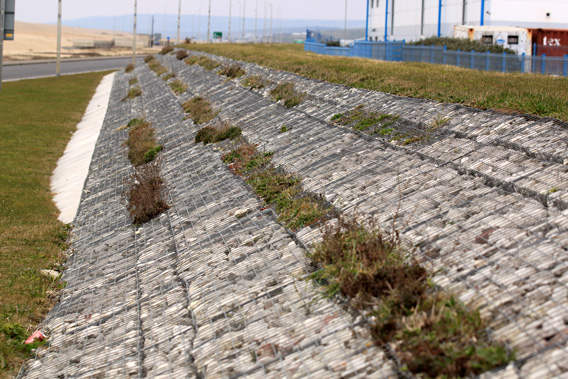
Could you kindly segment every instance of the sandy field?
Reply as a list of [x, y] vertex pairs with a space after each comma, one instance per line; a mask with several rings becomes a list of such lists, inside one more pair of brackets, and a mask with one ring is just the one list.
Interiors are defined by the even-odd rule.
[[[56, 56], [57, 33], [57, 25], [51, 25], [21, 22], [15, 22], [15, 41], [4, 41], [4, 60], [8, 61], [53, 58]], [[123, 55], [132, 51], [128, 48], [98, 49], [82, 49], [73, 47], [74, 41], [87, 40], [96, 40], [109, 41], [113, 39], [113, 31], [62, 26], [62, 49], [61, 53], [63, 58], [94, 56]], [[115, 38], [131, 38], [132, 33], [116, 32]], [[146, 51], [152, 51], [149, 49], [140, 49], [141, 54]]]

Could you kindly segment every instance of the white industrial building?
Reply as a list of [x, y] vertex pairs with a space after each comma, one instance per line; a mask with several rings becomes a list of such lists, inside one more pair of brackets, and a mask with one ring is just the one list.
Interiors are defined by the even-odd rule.
[[568, 0], [367, 0], [368, 15], [367, 20], [367, 39], [372, 41], [397, 40], [403, 40], [412, 41], [433, 36], [453, 36], [455, 25], [486, 26], [510, 26], [527, 28], [568, 29]]

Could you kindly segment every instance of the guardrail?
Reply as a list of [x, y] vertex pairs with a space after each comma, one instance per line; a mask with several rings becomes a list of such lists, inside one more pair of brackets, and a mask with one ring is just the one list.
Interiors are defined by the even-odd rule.
[[466, 68], [485, 71], [532, 73], [568, 76], [568, 54], [561, 57], [536, 56], [501, 54], [470, 51], [456, 51], [448, 50], [444, 47], [428, 46], [410, 46], [398, 41], [388, 42], [357, 41], [348, 47], [329, 47], [324, 44], [313, 42], [305, 42], [305, 50], [319, 54], [350, 57], [360, 57], [387, 61], [420, 62], [451, 65]]

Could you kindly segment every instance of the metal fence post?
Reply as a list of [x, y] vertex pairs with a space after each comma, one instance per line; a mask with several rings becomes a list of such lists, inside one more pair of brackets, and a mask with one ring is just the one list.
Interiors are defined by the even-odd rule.
[[443, 63], [445, 66], [446, 62], [446, 53], [447, 47], [448, 46], [444, 45], [443, 52]]
[[568, 55], [564, 55], [563, 70], [563, 76], [568, 76]]
[[470, 61], [470, 69], [474, 70], [474, 54], [475, 54], [474, 50], [471, 50]]
[[460, 67], [460, 49], [457, 49], [456, 60], [456, 66], [459, 67]]
[[525, 73], [525, 55], [526, 55], [523, 51], [521, 59], [521, 73]]
[[489, 65], [490, 53], [488, 50], [486, 53], [485, 71], [489, 71]]
[[543, 74], [544, 76], [546, 69], [546, 56], [547, 55], [543, 54], [541, 60], [541, 74]]
[[506, 52], [503, 52], [502, 57], [502, 72], [505, 73], [506, 71]]

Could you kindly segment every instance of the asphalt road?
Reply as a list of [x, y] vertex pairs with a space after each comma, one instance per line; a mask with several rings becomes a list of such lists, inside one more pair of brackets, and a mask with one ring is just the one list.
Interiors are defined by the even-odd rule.
[[[9, 62], [5, 62], [3, 66], [2, 77], [3, 82], [16, 80], [55, 76], [56, 68], [55, 60], [47, 60], [43, 61]], [[61, 60], [61, 75], [73, 74], [89, 72], [111, 70], [123, 68], [132, 61], [132, 57], [107, 57], [103, 58], [84, 58]], [[137, 58], [142, 60], [142, 57]]]

